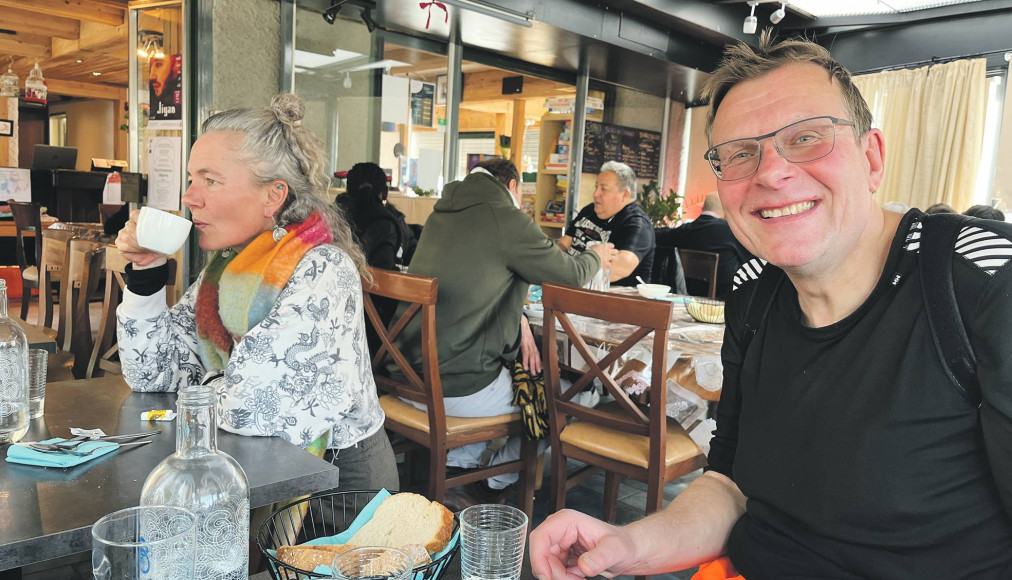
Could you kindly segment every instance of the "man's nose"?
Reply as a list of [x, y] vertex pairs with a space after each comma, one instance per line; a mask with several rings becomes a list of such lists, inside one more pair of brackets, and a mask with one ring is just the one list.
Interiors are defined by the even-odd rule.
[[758, 167], [752, 178], [763, 180], [771, 180], [775, 182], [785, 176], [785, 172], [789, 172], [793, 170], [793, 164], [783, 157], [777, 148], [773, 139], [767, 139], [760, 142], [760, 147], [761, 153]]

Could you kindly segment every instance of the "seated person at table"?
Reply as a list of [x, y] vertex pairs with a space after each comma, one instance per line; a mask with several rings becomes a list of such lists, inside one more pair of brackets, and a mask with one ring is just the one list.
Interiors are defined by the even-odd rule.
[[387, 175], [376, 163], [356, 163], [347, 174], [347, 191], [337, 197], [336, 203], [344, 212], [345, 216], [366, 256], [367, 263], [373, 267], [395, 271], [399, 256], [403, 255], [403, 242], [400, 226], [397, 219], [385, 205], [388, 192]]
[[593, 202], [583, 208], [558, 242], [559, 247], [571, 255], [578, 255], [596, 242], [610, 242], [619, 253], [611, 266], [610, 280], [612, 285], [625, 286], [638, 285], [637, 276], [649, 282], [654, 257], [655, 243], [653, 227], [645, 212], [636, 202], [636, 175], [628, 165], [615, 161], [610, 161], [603, 164], [597, 178]]
[[[730, 292], [734, 276], [740, 265], [753, 258], [735, 237], [725, 219], [719, 197], [714, 191], [706, 195], [701, 214], [694, 220], [673, 228], [657, 229], [655, 237], [658, 244], [683, 249], [711, 252], [719, 254], [716, 290], [716, 298], [725, 299]], [[706, 295], [707, 287], [698, 288], [693, 285], [702, 282], [695, 280], [687, 281], [688, 291], [696, 295]]]
[[[512, 377], [505, 365], [514, 361], [520, 352], [525, 368], [539, 367], [539, 355], [522, 309], [530, 285], [549, 281], [582, 286], [613, 256], [611, 244], [601, 244], [574, 257], [562, 252], [519, 207], [519, 174], [512, 162], [497, 157], [480, 162], [464, 180], [447, 184], [426, 223], [408, 272], [438, 278], [436, 329], [439, 368], [447, 416], [482, 417], [518, 412], [512, 401]], [[421, 370], [420, 317], [415, 317], [399, 336], [396, 342], [414, 368]], [[479, 443], [448, 451], [447, 466], [461, 468], [476, 468], [487, 444]], [[479, 497], [489, 497], [519, 479], [515, 472], [489, 478], [486, 489], [473, 485], [468, 491]], [[520, 458], [520, 438], [514, 437], [491, 458], [492, 465]]]
[[[1012, 323], [1012, 226], [975, 219], [943, 243], [943, 254], [921, 254], [946, 232], [925, 227], [929, 218], [916, 209], [904, 214], [883, 211], [872, 196], [883, 180], [885, 146], [868, 107], [849, 74], [823, 47], [802, 39], [772, 43], [768, 30], [756, 49], [744, 44], [730, 47], [703, 91], [711, 104], [706, 133], [713, 146], [705, 153], [718, 179], [718, 191], [731, 228], [749, 251], [770, 263], [750, 262], [762, 275], [740, 273], [741, 281], [728, 300], [723, 350], [724, 382], [707, 469], [662, 511], [622, 528], [568, 510], [551, 515], [530, 537], [533, 574], [544, 580], [598, 575], [649, 574], [704, 565], [696, 576], [710, 578], [919, 580], [965, 578], [996, 580], [1012, 578], [1012, 345], [1007, 330]], [[923, 298], [919, 259], [932, 259], [923, 272], [951, 261], [954, 299], [973, 350], [982, 402], [952, 381], [936, 349]], [[746, 347], [745, 312], [753, 295], [765, 314], [759, 323], [749, 311], [754, 335]]]
[[321, 142], [299, 123], [305, 109], [295, 95], [277, 95], [270, 107], [219, 112], [202, 124], [202, 136], [193, 144], [187, 168], [191, 182], [181, 200], [190, 210], [201, 248], [210, 253], [204, 271], [173, 308], [165, 307], [166, 257], [143, 250], [136, 243], [136, 211], [119, 235], [116, 245], [129, 261], [127, 287], [117, 312], [119, 349], [124, 377], [134, 391], [173, 392], [181, 386], [206, 382], [216, 387], [219, 427], [241, 435], [281, 437], [321, 456], [328, 446], [340, 469], [342, 489], [398, 488], [396, 467], [368, 358], [360, 277], [366, 263], [347, 226], [326, 198], [329, 184]]
[[988, 205], [974, 205], [967, 209], [963, 214], [966, 215], [983, 219], [1000, 221], [1004, 222], [1005, 218], [1004, 213], [997, 209]]

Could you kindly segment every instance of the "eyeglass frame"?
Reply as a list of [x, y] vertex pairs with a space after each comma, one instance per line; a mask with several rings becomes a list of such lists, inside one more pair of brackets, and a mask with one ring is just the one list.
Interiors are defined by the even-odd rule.
[[[707, 149], [703, 157], [719, 181], [736, 181], [750, 177], [757, 172], [763, 159], [763, 148], [760, 141], [769, 138], [774, 137], [783, 130], [798, 124], [818, 119], [830, 119], [833, 124], [833, 145], [825, 154], [810, 160], [799, 162], [792, 161], [786, 157], [780, 147], [775, 138], [774, 145], [779, 155], [785, 160], [791, 163], [806, 163], [827, 157], [835, 150], [836, 125], [841, 124], [856, 128], [855, 122], [828, 115], [820, 115], [814, 117], [798, 120], [769, 133], [754, 137], [747, 137], [729, 140], [713, 146]], [[738, 141], [754, 141], [759, 142], [758, 153], [758, 159], [754, 169], [746, 175], [732, 179], [723, 179], [714, 166], [710, 156], [719, 147]]]

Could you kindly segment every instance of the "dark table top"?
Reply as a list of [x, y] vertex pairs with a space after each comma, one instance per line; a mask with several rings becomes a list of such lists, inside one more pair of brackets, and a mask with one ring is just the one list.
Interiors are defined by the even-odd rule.
[[[109, 435], [162, 430], [151, 444], [114, 452], [73, 468], [45, 468], [0, 462], [0, 571], [91, 549], [90, 525], [106, 514], [139, 504], [141, 488], [148, 474], [159, 462], [175, 450], [175, 422], [147, 422], [140, 419], [141, 412], [153, 409], [175, 409], [175, 393], [132, 393], [119, 375], [100, 378], [47, 384], [45, 416], [33, 421], [23, 441], [36, 441], [55, 436], [70, 437], [70, 427], [101, 428]], [[246, 472], [251, 488], [251, 507], [256, 507], [338, 487], [338, 471], [336, 467], [279, 438], [245, 437], [218, 430], [218, 448], [238, 460]], [[6, 457], [6, 445], [0, 451]]]

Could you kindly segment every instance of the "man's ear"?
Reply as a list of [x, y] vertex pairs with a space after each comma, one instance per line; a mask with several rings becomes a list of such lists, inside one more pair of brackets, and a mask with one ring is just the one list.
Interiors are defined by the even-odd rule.
[[270, 217], [276, 214], [287, 198], [288, 194], [288, 184], [281, 180], [275, 180], [267, 185], [266, 199], [264, 206], [265, 217]]
[[885, 149], [883, 135], [879, 129], [871, 129], [863, 138], [865, 153], [866, 158], [869, 164], [869, 189], [870, 193], [876, 192], [884, 179], [885, 163]]

